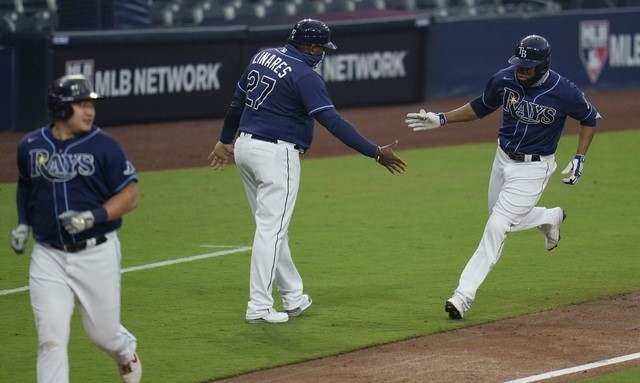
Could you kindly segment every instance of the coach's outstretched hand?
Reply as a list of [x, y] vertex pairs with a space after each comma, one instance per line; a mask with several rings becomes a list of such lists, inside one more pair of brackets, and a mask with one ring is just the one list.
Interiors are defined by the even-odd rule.
[[399, 173], [404, 173], [406, 170], [406, 164], [404, 160], [400, 158], [394, 153], [393, 149], [398, 143], [397, 139], [393, 143], [383, 146], [378, 146], [376, 153], [376, 161], [380, 164], [388, 169], [392, 174]]
[[231, 155], [233, 155], [233, 144], [225, 144], [220, 141], [218, 141], [215, 145], [213, 150], [206, 159], [212, 160], [210, 166], [215, 170], [219, 169], [224, 170], [225, 169]]

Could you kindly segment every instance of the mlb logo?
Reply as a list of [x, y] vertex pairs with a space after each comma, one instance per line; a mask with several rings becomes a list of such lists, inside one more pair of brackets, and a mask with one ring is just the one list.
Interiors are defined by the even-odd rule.
[[65, 62], [65, 75], [74, 75], [78, 74], [83, 75], [93, 84], [94, 68], [94, 61], [89, 59], [85, 60], [71, 60]]
[[579, 37], [579, 51], [581, 60], [591, 82], [595, 85], [604, 67], [608, 57], [609, 51], [608, 47], [609, 35], [609, 22], [606, 20], [597, 20], [595, 21], [582, 21], [579, 26], [580, 30]]

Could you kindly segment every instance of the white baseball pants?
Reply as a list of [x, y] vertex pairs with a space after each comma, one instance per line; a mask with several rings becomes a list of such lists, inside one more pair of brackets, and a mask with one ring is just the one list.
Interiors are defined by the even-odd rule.
[[464, 305], [463, 310], [467, 311], [475, 299], [477, 290], [499, 259], [508, 233], [532, 228], [545, 224], [553, 224], [557, 222], [547, 208], [535, 206], [538, 202], [551, 177], [557, 166], [554, 155], [542, 156], [541, 161], [533, 162], [516, 162], [510, 159], [499, 146], [494, 159], [488, 190], [488, 208], [490, 216], [485, 226], [480, 243], [461, 274], [458, 286], [453, 294], [460, 297]]
[[300, 154], [291, 143], [281, 141], [273, 143], [252, 139], [249, 135], [241, 134], [236, 141], [234, 149], [235, 162], [240, 172], [246, 193], [256, 226], [251, 256], [250, 277], [250, 297], [246, 312], [246, 319], [255, 319], [263, 317], [274, 306], [273, 291], [274, 280], [281, 296], [285, 310], [299, 307], [303, 292], [303, 281], [292, 259], [288, 243], [288, 229], [293, 213], [299, 188], [300, 176]]

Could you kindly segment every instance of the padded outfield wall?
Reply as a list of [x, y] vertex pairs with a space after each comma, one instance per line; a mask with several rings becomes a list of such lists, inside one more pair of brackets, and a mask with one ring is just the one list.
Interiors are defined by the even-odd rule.
[[[433, 99], [480, 94], [487, 78], [506, 63], [518, 39], [530, 33], [542, 34], [551, 40], [553, 52], [552, 67], [574, 80], [583, 90], [640, 87], [640, 8], [582, 12], [565, 12], [557, 14], [435, 19], [426, 14], [396, 15], [371, 19], [325, 19], [331, 27], [338, 51], [329, 51], [320, 69], [338, 108], [412, 103]], [[30, 130], [47, 122], [45, 101], [47, 83], [63, 74], [82, 73], [92, 80], [97, 91], [109, 97], [99, 103], [97, 123], [102, 126], [163, 121], [222, 117], [226, 111], [237, 81], [249, 58], [260, 48], [283, 45], [291, 26], [287, 24], [271, 26], [243, 26], [129, 30], [56, 32], [47, 35], [21, 34], [2, 36], [3, 61], [12, 65], [0, 72], [3, 96], [17, 94], [16, 102], [0, 104], [0, 131]]]
[[486, 80], [498, 70], [508, 66], [507, 60], [513, 55], [515, 46], [519, 39], [530, 34], [540, 34], [548, 39], [552, 48], [552, 68], [574, 81], [583, 90], [640, 87], [640, 8], [621, 8], [615, 9], [584, 11], [567, 11], [559, 14], [532, 16], [523, 15], [468, 19], [435, 19], [431, 24], [425, 50], [429, 69], [425, 85], [424, 98], [447, 98], [482, 93]]

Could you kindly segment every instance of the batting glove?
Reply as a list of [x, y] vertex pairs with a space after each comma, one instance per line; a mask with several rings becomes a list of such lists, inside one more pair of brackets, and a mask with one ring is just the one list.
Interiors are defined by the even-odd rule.
[[15, 229], [11, 231], [11, 246], [16, 254], [23, 254], [25, 249], [27, 240], [29, 235], [29, 226], [25, 224], [19, 224]]
[[72, 211], [67, 211], [59, 215], [58, 217], [61, 221], [65, 229], [70, 234], [74, 235], [91, 228], [94, 226], [94, 221], [95, 221], [93, 213], [90, 211], [79, 212], [71, 210]]
[[419, 113], [408, 113], [405, 122], [413, 131], [420, 131], [438, 128], [446, 124], [447, 123], [446, 118], [444, 113], [439, 113], [427, 112], [422, 108]]
[[562, 179], [562, 183], [573, 185], [577, 183], [582, 172], [583, 166], [585, 159], [585, 155], [581, 154], [576, 154], [574, 158], [566, 167], [561, 174], [568, 175], [568, 177]]

